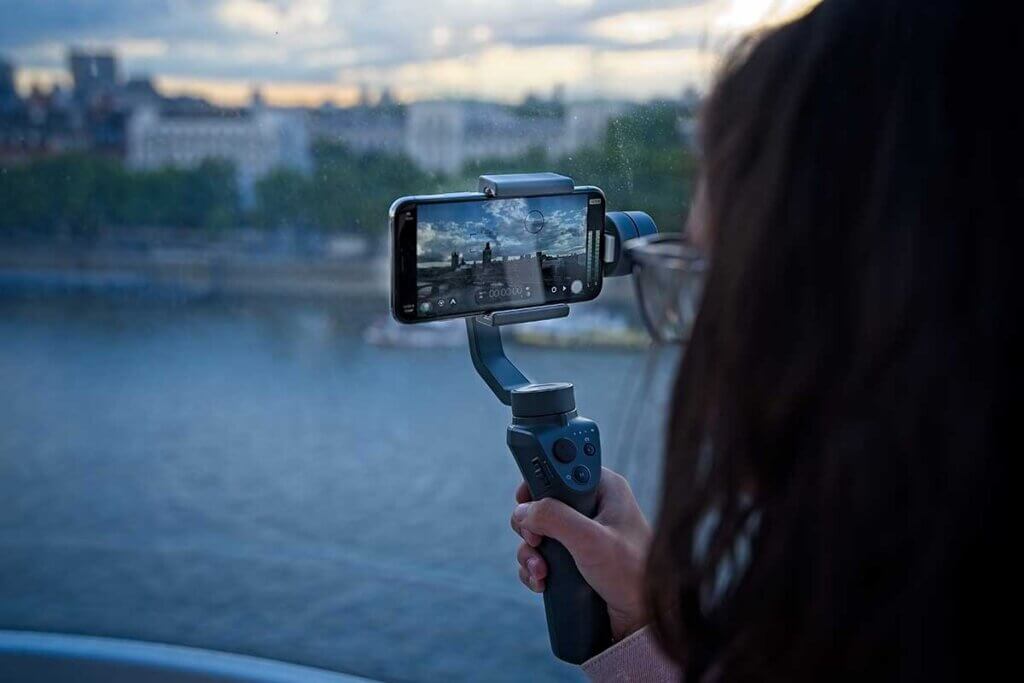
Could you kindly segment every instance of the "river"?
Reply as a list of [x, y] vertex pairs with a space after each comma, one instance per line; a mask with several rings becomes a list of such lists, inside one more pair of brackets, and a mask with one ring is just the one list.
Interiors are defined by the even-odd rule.
[[[383, 312], [381, 303], [352, 300], [335, 305], [20, 295], [0, 299], [0, 628], [72, 632], [184, 644], [275, 658], [391, 681], [575, 681], [579, 674], [550, 655], [541, 600], [518, 585], [514, 555], [517, 539], [507, 526], [519, 475], [503, 441], [508, 414], [475, 375], [465, 348], [402, 350], [370, 346], [361, 341], [364, 327]], [[537, 379], [575, 381], [580, 411], [602, 425], [608, 464], [628, 471], [650, 510], [657, 478], [657, 434], [668, 364], [642, 352], [517, 349], [514, 357]], [[653, 384], [641, 377], [654, 366]]]

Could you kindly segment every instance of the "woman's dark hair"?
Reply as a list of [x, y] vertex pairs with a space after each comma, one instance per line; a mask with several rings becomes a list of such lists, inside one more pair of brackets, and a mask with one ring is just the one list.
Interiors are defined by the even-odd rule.
[[[997, 15], [998, 2], [827, 0], [801, 18], [743, 42], [730, 57], [703, 111], [701, 139], [711, 257], [702, 306], [679, 371], [668, 430], [663, 497], [648, 567], [649, 603], [657, 634], [668, 652], [683, 662], [688, 680], [953, 680], [977, 673], [1000, 658], [994, 610], [1007, 601], [1010, 540], [995, 533], [1007, 501], [1007, 404], [1019, 376], [1009, 354], [1019, 340], [1020, 289], [1010, 280], [1020, 259], [1022, 180], [1019, 21]], [[986, 639], [991, 649], [972, 650], [970, 634]]]

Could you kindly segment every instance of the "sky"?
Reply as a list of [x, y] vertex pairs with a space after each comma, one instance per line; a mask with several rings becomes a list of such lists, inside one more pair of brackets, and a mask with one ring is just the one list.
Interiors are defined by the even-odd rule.
[[67, 82], [66, 55], [68, 46], [112, 48], [119, 56], [124, 76], [149, 75], [168, 94], [196, 93], [223, 104], [243, 103], [257, 84], [271, 104], [314, 105], [330, 100], [342, 106], [356, 102], [363, 87], [376, 94], [386, 87], [402, 102], [455, 96], [514, 102], [531, 93], [547, 95], [560, 84], [571, 99], [602, 97], [637, 99], [680, 96], [686, 86], [706, 87], [720, 55], [736, 37], [757, 26], [802, 11], [810, 0], [64, 0], [0, 0], [0, 55], [19, 68], [19, 88]]
[[[534, 253], [539, 250], [551, 255], [585, 252], [586, 242], [585, 237], [588, 195], [526, 198], [445, 204], [421, 204], [417, 218], [417, 254], [423, 262], [446, 261], [453, 250], [471, 261], [481, 260], [484, 246], [490, 242], [493, 257], [520, 256]], [[543, 224], [534, 220], [538, 215], [530, 212], [541, 212]]]

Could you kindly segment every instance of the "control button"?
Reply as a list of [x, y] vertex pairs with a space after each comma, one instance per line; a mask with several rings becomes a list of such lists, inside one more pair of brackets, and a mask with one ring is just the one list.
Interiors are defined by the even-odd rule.
[[532, 234], [537, 234], [545, 227], [545, 216], [540, 210], [533, 210], [528, 213], [525, 225], [527, 231]]
[[533, 458], [531, 462], [536, 480], [543, 486], [544, 490], [550, 489], [551, 484], [548, 476], [543, 464], [539, 458]]
[[571, 292], [574, 294], [580, 294], [583, 289], [583, 284], [581, 280], [574, 280], [571, 284]]
[[587, 456], [591, 456], [595, 455], [597, 450], [593, 443], [586, 443], [583, 448], [584, 452]]
[[580, 484], [585, 484], [589, 482], [591, 475], [589, 469], [584, 466], [580, 465], [574, 468], [572, 472], [572, 477], [574, 481]]
[[575, 443], [569, 439], [565, 438], [559, 438], [554, 444], [553, 451], [555, 456], [560, 462], [565, 463], [571, 462], [577, 456], [577, 448]]

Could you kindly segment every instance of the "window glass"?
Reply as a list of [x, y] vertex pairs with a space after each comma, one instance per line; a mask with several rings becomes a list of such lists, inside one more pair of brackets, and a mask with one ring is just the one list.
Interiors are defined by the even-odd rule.
[[[698, 108], [721, 50], [739, 33], [790, 2], [553, 0], [421, 1], [126, 0], [25, 3], [0, 0], [0, 357], [0, 628], [90, 634], [182, 644], [280, 659], [387, 680], [561, 680], [575, 673], [550, 655], [541, 600], [518, 585], [509, 519], [519, 474], [504, 442], [509, 410], [495, 400], [471, 367], [462, 321], [400, 328], [388, 315], [387, 209], [396, 196], [475, 189], [480, 173], [556, 171], [605, 190], [609, 209], [646, 210], [664, 230], [679, 230], [687, 213], [696, 165], [690, 149]], [[511, 355], [535, 379], [574, 381], [580, 410], [603, 428], [606, 464], [629, 475], [649, 512], [655, 511], [660, 425], [673, 358], [649, 351], [628, 278], [608, 280], [598, 301], [577, 306], [569, 319], [509, 330]]]

